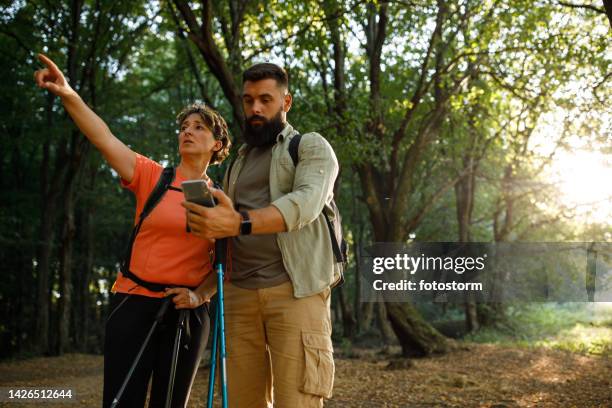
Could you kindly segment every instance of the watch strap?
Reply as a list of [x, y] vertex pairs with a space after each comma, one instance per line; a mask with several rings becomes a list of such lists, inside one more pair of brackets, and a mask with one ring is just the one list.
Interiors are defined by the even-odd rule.
[[252, 226], [251, 221], [249, 215], [247, 211], [239, 211], [240, 214], [242, 218], [240, 226], [240, 234], [243, 235], [247, 235], [251, 234]]

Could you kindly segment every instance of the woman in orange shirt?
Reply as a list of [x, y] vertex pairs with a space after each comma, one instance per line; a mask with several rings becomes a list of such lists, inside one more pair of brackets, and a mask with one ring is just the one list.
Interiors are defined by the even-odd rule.
[[[205, 106], [196, 104], [184, 109], [177, 117], [180, 160], [173, 184], [143, 223], [133, 245], [128, 268], [135, 278], [119, 274], [114, 284], [105, 334], [103, 407], [110, 406], [149, 330], [165, 296], [173, 295], [174, 308], [170, 308], [149, 343], [120, 401], [120, 406], [133, 407], [144, 406], [149, 382], [152, 376], [150, 406], [162, 405], [165, 401], [178, 314], [177, 309], [191, 309], [189, 324], [189, 343], [180, 350], [173, 392], [172, 407], [186, 405], [199, 363], [205, 348], [210, 327], [206, 304], [214, 293], [216, 280], [211, 271], [212, 243], [187, 233], [185, 210], [180, 204], [185, 200], [179, 186], [186, 180], [203, 178], [212, 184], [206, 173], [209, 164], [218, 164], [226, 157], [231, 143], [226, 122], [217, 112]], [[36, 83], [61, 98], [63, 105], [81, 131], [102, 154], [110, 165], [120, 175], [122, 185], [136, 194], [136, 216], [138, 217], [164, 169], [161, 165], [133, 151], [112, 134], [105, 122], [90, 109], [70, 86], [56, 64], [40, 53], [39, 58], [47, 67], [35, 72]]]

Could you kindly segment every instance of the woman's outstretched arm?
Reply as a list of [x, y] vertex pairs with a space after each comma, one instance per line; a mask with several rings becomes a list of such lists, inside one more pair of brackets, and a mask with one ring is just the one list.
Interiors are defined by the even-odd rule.
[[46, 56], [39, 54], [39, 59], [47, 67], [36, 71], [34, 75], [37, 85], [48, 90], [61, 98], [64, 107], [80, 130], [102, 154], [113, 169], [127, 182], [132, 182], [136, 160], [136, 153], [113, 135], [104, 121], [88, 107], [78, 94], [70, 86], [62, 73], [54, 62]]

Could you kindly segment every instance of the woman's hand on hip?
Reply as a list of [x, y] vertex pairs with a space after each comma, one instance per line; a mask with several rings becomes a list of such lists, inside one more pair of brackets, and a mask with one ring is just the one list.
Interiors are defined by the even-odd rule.
[[192, 309], [198, 307], [204, 303], [210, 300], [187, 288], [168, 288], [163, 292], [166, 297], [174, 295], [172, 299], [176, 309]]

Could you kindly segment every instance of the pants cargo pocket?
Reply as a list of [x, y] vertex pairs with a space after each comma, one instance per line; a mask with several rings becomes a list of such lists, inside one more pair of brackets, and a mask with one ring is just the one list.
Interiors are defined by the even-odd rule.
[[304, 349], [305, 361], [303, 384], [300, 390], [305, 393], [320, 396], [326, 398], [331, 398], [333, 385], [334, 375], [333, 347], [330, 336], [322, 333], [302, 331], [302, 340]]

